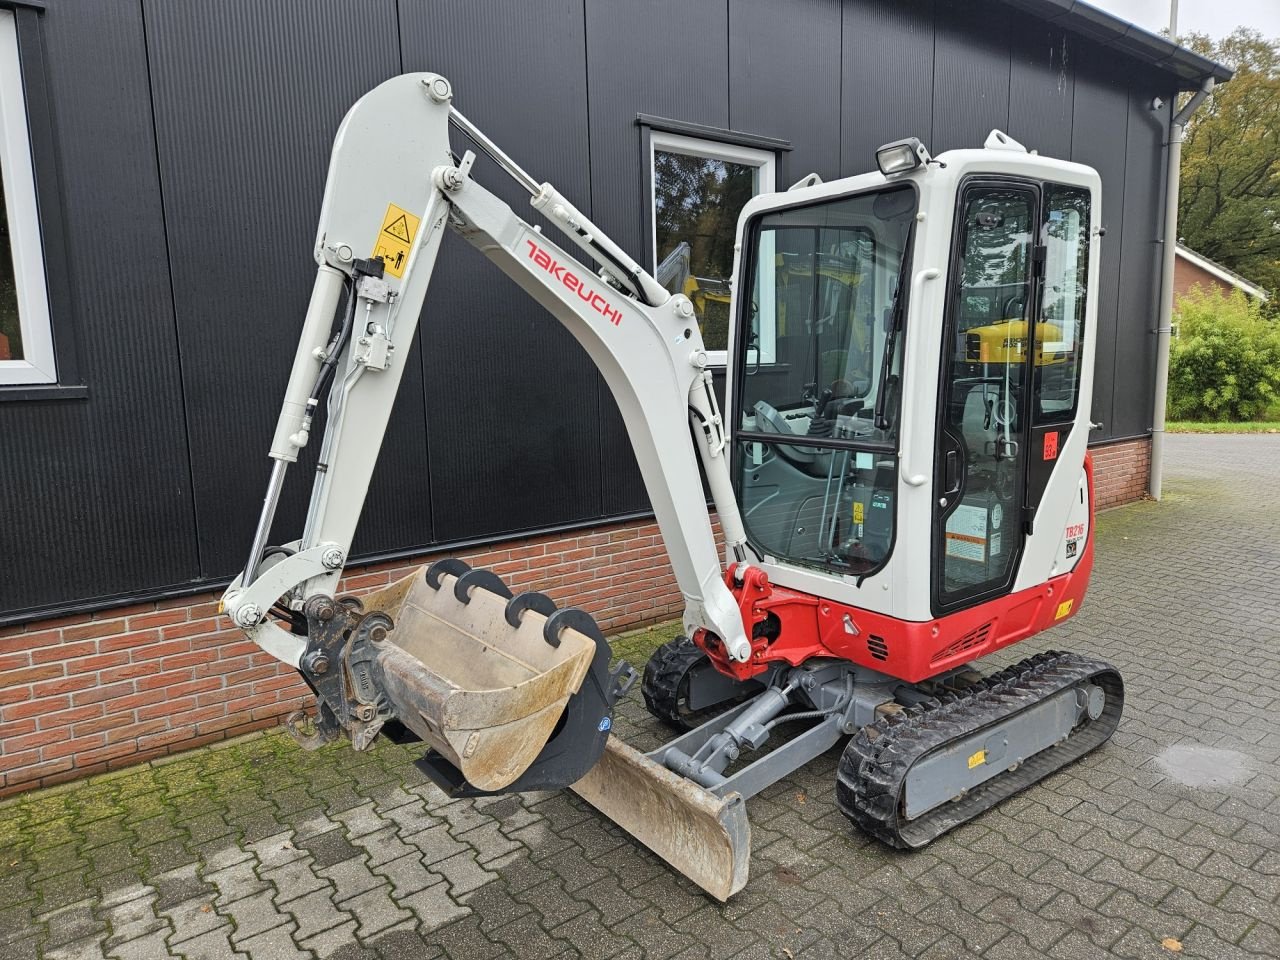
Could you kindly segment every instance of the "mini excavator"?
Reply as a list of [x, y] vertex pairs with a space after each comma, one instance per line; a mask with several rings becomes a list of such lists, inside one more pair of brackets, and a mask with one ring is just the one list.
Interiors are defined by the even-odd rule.
[[[451, 797], [570, 788], [716, 898], [727, 899], [747, 883], [750, 837], [745, 800], [843, 741], [835, 800], [855, 827], [895, 848], [918, 848], [1093, 750], [1113, 734], [1124, 702], [1118, 671], [1091, 656], [1047, 651], [985, 676], [973, 661], [1060, 623], [1079, 612], [1093, 561], [1093, 485], [1088, 443], [1100, 243], [1100, 177], [1089, 167], [1038, 156], [997, 130], [979, 147], [932, 156], [915, 137], [882, 146], [874, 172], [826, 183], [813, 174], [786, 191], [753, 197], [738, 219], [724, 418], [690, 297], [664, 287], [550, 184], [536, 181], [455, 108], [447, 79], [421, 72], [384, 81], [352, 106], [336, 134], [314, 250], [317, 274], [272, 442], [269, 486], [246, 566], [223, 595], [223, 610], [259, 646], [298, 670], [316, 695], [315, 718], [296, 716], [289, 725], [305, 747], [344, 737], [361, 750], [381, 736], [424, 744], [420, 768]], [[458, 232], [569, 330], [600, 371], [620, 410], [685, 603], [682, 637], [658, 647], [642, 672], [611, 662], [611, 649], [591, 616], [534, 592], [514, 593], [496, 574], [446, 558], [370, 595], [341, 596], [339, 585], [446, 228]], [[286, 472], [308, 444], [324, 404], [323, 430], [307, 517], [298, 540], [267, 544]], [[476, 153], [451, 148], [451, 127], [530, 194], [532, 208], [576, 251], [572, 254], [471, 176]], [[638, 680], [647, 709], [673, 731], [668, 743], [643, 754], [611, 735], [615, 704]], [[723, 554], [713, 533], [712, 508], [723, 530]]]

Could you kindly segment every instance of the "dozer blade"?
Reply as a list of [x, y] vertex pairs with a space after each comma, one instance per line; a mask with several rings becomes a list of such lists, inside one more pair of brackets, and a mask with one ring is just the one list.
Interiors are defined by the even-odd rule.
[[736, 792], [721, 798], [688, 779], [680, 776], [614, 737], [610, 739], [599, 762], [571, 788], [586, 801], [715, 898], [723, 902], [746, 886], [750, 854], [750, 828], [744, 799]]

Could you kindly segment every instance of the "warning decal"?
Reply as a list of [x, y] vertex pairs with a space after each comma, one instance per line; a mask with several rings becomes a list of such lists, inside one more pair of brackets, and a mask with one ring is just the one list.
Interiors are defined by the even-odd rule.
[[407, 243], [412, 241], [408, 231], [407, 214], [401, 213], [391, 224], [384, 226], [383, 231], [388, 234]]
[[385, 273], [402, 278], [414, 239], [421, 219], [394, 204], [389, 204], [373, 248], [372, 256], [383, 258]]
[[988, 558], [988, 540], [990, 532], [989, 514], [987, 510], [978, 506], [963, 504], [956, 508], [953, 514], [948, 518], [945, 533], [945, 554], [949, 556], [979, 562], [986, 562]]

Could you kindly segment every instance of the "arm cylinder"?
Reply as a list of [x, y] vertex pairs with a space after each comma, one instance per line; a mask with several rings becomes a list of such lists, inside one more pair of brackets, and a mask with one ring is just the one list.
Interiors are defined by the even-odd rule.
[[296, 462], [298, 452], [306, 443], [306, 437], [302, 432], [307, 405], [321, 362], [315, 353], [325, 348], [337, 306], [342, 292], [345, 274], [327, 265], [320, 265], [318, 270], [269, 454], [275, 460]]

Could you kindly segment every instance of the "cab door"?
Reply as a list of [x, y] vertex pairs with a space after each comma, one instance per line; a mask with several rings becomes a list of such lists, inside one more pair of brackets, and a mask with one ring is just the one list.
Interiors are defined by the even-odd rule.
[[1031, 442], [1028, 392], [1034, 368], [1038, 265], [1044, 250], [1036, 245], [1040, 197], [1039, 186], [1014, 180], [970, 180], [962, 189], [958, 207], [943, 340], [934, 485], [933, 609], [936, 616], [1007, 593], [1014, 581], [1028, 521], [1024, 513], [1028, 457]]

